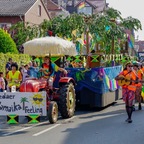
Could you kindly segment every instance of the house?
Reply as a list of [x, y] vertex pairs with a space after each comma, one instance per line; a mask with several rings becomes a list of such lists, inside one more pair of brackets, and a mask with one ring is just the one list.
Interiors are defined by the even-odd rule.
[[90, 15], [93, 14], [100, 12], [102, 12], [106, 7], [106, 0], [70, 0], [72, 1], [68, 1], [66, 6], [66, 10], [70, 12], [71, 13], [82, 13]]
[[65, 17], [69, 15], [70, 15], [69, 12], [64, 9], [64, 8], [53, 1], [51, 0], [43, 0], [46, 8], [47, 8], [48, 11], [51, 17], [52, 18], [53, 18], [59, 15], [63, 15]]
[[135, 48], [137, 52], [144, 52], [144, 41], [142, 41], [136, 40], [135, 43]]
[[50, 20], [50, 16], [47, 10], [44, 5], [43, 1], [41, 0], [0, 0], [0, 26], [1, 28], [5, 27], [9, 27], [14, 24], [20, 21], [29, 22], [30, 24], [34, 24], [38, 25], [43, 22], [44, 19]]

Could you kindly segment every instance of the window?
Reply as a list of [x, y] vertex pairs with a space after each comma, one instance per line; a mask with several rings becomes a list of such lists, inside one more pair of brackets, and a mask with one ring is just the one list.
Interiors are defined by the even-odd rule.
[[0, 23], [0, 28], [5, 29], [7, 29], [11, 27], [11, 23]]
[[42, 6], [38, 5], [38, 16], [41, 16], [41, 7]]
[[83, 13], [88, 15], [92, 15], [92, 7], [88, 6], [86, 6], [80, 9], [78, 9], [78, 14]]

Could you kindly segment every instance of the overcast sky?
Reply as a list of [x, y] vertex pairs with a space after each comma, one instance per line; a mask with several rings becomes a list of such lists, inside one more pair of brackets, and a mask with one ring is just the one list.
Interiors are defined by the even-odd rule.
[[135, 32], [135, 37], [137, 38], [138, 35], [139, 39], [140, 40], [144, 40], [144, 3], [143, 5], [144, 0], [106, 0], [107, 3], [109, 3], [109, 7], [113, 7], [115, 9], [119, 10], [121, 13], [123, 18], [125, 18], [129, 16], [133, 16], [131, 17], [136, 18], [140, 20], [142, 25], [142, 31]]

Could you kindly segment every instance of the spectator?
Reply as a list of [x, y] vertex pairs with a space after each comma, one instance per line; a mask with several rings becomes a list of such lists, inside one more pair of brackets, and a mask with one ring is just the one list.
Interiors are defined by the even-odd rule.
[[19, 71], [20, 71], [22, 76], [23, 76], [24, 64], [22, 64], [19, 69]]
[[0, 92], [3, 92], [5, 89], [5, 81], [3, 77], [3, 72], [0, 72]]
[[29, 77], [28, 73], [28, 69], [29, 69], [28, 65], [25, 65], [22, 72], [23, 73], [22, 78], [23, 76], [23, 81], [27, 80], [25, 79]]
[[33, 62], [31, 60], [28, 65], [30, 66], [28, 67], [33, 67]]
[[11, 66], [13, 62], [11, 57], [10, 59], [9, 57], [9, 60], [6, 65], [6, 74], [11, 70]]
[[18, 90], [20, 86], [20, 84], [22, 80], [22, 76], [19, 70], [18, 69], [18, 65], [15, 63], [14, 62], [11, 66], [12, 70], [8, 72], [7, 76], [6, 76], [8, 83], [8, 89], [9, 87], [10, 91], [12, 86], [16, 86], [16, 90]]
[[28, 71], [28, 75], [32, 78], [38, 78], [38, 74], [39, 70], [37, 66], [36, 62], [30, 62], [29, 65]]

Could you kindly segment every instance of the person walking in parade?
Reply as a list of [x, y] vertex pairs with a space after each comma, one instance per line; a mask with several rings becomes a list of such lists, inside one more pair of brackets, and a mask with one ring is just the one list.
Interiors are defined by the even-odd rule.
[[135, 99], [135, 95], [136, 87], [135, 83], [133, 81], [137, 80], [136, 79], [136, 76], [133, 71], [132, 68], [132, 63], [130, 62], [128, 62], [125, 67], [123, 71], [115, 78], [116, 80], [124, 82], [123, 81], [127, 78], [129, 78], [131, 82], [128, 85], [124, 83], [122, 87], [122, 96], [125, 103], [125, 108], [127, 113], [128, 119], [127, 117], [126, 122], [131, 123], [132, 123], [132, 118], [133, 106], [132, 108]]
[[[143, 83], [139, 82], [137, 83], [136, 84], [136, 91], [135, 96], [136, 100], [138, 103], [138, 110], [141, 110], [142, 109], [141, 102], [141, 96], [142, 84]], [[135, 74], [137, 79], [140, 80], [142, 80], [142, 75], [140, 69], [140, 64], [138, 62], [134, 62], [133, 64], [134, 74]]]

